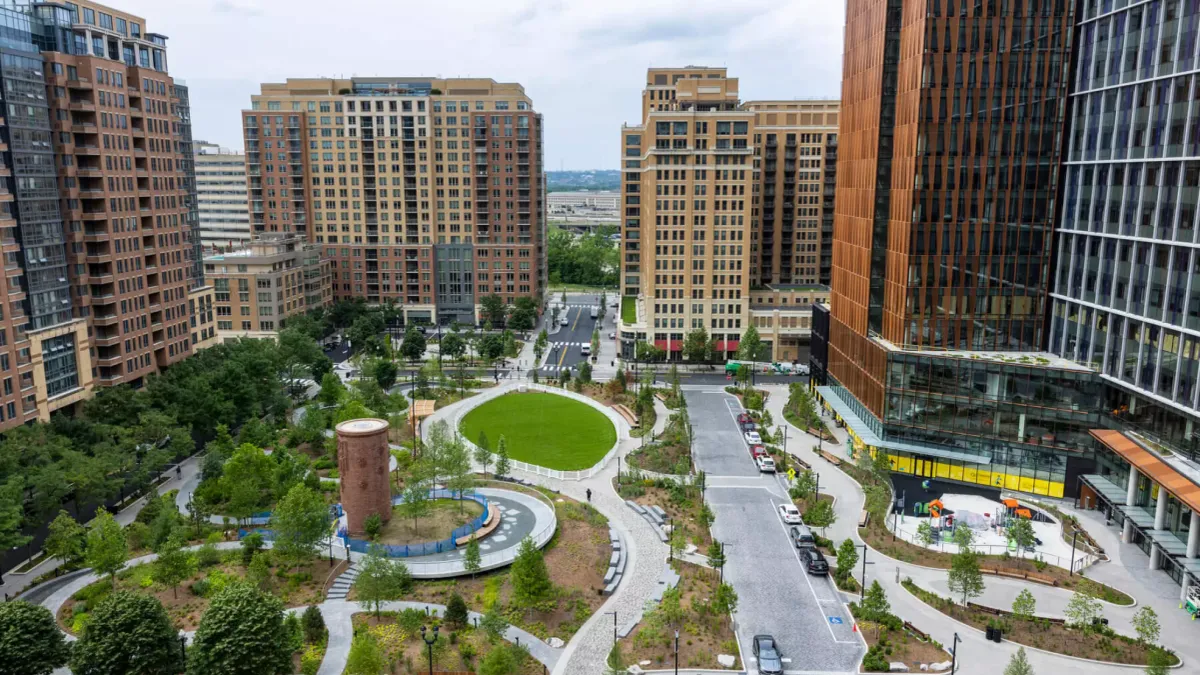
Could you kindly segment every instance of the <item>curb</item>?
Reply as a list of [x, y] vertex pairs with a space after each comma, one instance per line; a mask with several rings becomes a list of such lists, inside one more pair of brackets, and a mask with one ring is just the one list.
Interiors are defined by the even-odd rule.
[[[1011, 644], [1017, 645], [1027, 650], [1037, 652], [1058, 658], [1062, 658], [1078, 662], [1143, 671], [1148, 667], [1144, 665], [1125, 664], [1071, 656], [1034, 647], [1008, 639]], [[947, 614], [910, 592], [904, 585], [900, 583], [899, 588], [915, 600], [932, 609], [953, 622], [962, 626], [966, 629], [985, 636], [986, 633]], [[1181, 669], [1185, 662], [1180, 655], [1175, 654], [1179, 661], [1176, 665], [1167, 667], [1171, 669]]]

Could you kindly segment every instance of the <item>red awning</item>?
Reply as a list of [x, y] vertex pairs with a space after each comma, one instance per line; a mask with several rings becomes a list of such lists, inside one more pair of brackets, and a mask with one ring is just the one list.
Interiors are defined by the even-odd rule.
[[668, 350], [668, 341], [670, 344], [670, 351], [675, 352], [681, 352], [683, 341], [681, 340], [674, 340], [670, 341], [664, 340], [654, 340], [654, 346], [665, 351]]
[[735, 351], [738, 349], [739, 341], [733, 340], [735, 341], [716, 341], [716, 351]]

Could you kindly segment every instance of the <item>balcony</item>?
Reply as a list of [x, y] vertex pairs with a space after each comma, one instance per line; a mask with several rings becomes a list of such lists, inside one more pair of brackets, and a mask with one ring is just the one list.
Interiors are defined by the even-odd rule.
[[78, 78], [76, 79], [67, 79], [67, 87], [69, 88], [83, 90], [93, 90], [93, 85], [90, 79], [86, 78]]
[[76, 101], [71, 101], [68, 106], [70, 110], [77, 111], [95, 111], [95, 104], [89, 101], [80, 100]]

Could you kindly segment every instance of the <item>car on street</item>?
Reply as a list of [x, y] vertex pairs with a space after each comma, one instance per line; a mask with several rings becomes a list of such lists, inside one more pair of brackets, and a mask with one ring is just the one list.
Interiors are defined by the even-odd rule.
[[770, 456], [762, 455], [756, 458], [756, 462], [761, 473], [776, 473], [776, 467], [774, 461]]
[[798, 525], [803, 523], [802, 517], [797, 507], [793, 504], [783, 504], [778, 507], [779, 514], [786, 524], [791, 524]]
[[561, 317], [560, 321], [560, 325], [563, 326], [568, 326], [570, 323], [569, 316], [565, 315]]
[[823, 576], [828, 574], [829, 570], [829, 565], [822, 552], [814, 547], [810, 548], [805, 547], [800, 550], [800, 557], [806, 569], [809, 574]]
[[752, 423], [754, 420], [748, 413], [744, 412], [737, 415], [737, 422], [740, 424]]
[[749, 431], [744, 434], [745, 441], [749, 444], [752, 445], [761, 445], [763, 442], [761, 436], [755, 431]]
[[609, 332], [608, 334], [608, 338], [611, 339], [616, 339], [616, 333], [614, 332]]
[[751, 445], [750, 448], [750, 453], [753, 459], [756, 461], [761, 457], [767, 456], [764, 446], [760, 445]]
[[752, 421], [747, 422], [741, 423], [741, 429], [744, 433], [747, 432], [758, 431], [758, 425]]
[[789, 533], [793, 542], [795, 547], [802, 550], [810, 548], [815, 548], [816, 544], [815, 538], [810, 529], [806, 526], [802, 524], [790, 528]]
[[585, 344], [581, 346], [581, 354], [586, 357], [591, 355], [591, 349], [590, 344]]
[[592, 307], [590, 313], [590, 318], [594, 320], [598, 318], [598, 308], [594, 307]]
[[773, 637], [769, 635], [755, 635], [752, 640], [752, 651], [757, 663], [759, 675], [783, 675], [783, 668], [782, 657], [777, 644]]

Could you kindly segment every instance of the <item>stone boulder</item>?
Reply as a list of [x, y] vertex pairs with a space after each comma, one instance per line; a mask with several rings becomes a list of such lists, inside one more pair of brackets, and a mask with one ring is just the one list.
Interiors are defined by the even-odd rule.
[[718, 662], [722, 667], [731, 668], [736, 664], [737, 660], [736, 656], [724, 654], [721, 654], [716, 657]]
[[565, 645], [564, 641], [559, 638], [555, 637], [551, 637], [548, 641], [549, 646], [556, 649], [560, 649]]
[[951, 661], [944, 661], [942, 662], [937, 662], [929, 664], [929, 671], [934, 672], [941, 672], [948, 671], [951, 667]]
[[909, 668], [906, 663], [900, 662], [889, 662], [889, 672], [908, 672]]

